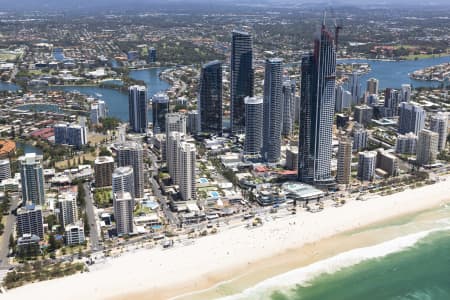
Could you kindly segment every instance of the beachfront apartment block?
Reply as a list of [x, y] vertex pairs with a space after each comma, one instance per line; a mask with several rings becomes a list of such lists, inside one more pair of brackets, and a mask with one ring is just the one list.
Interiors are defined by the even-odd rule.
[[117, 235], [120, 236], [130, 234], [134, 232], [134, 200], [131, 193], [121, 191], [113, 194], [114, 218], [115, 218]]
[[419, 165], [427, 165], [432, 164], [435, 162], [438, 152], [439, 137], [438, 133], [425, 129], [423, 129], [419, 134], [417, 145], [416, 163]]
[[438, 151], [440, 152], [444, 150], [445, 150], [448, 133], [448, 114], [444, 112], [439, 112], [436, 114], [431, 116], [430, 121], [430, 130], [434, 132], [438, 133], [439, 137], [438, 144]]
[[83, 225], [80, 223], [75, 223], [77, 224], [72, 224], [65, 227], [65, 238], [66, 244], [70, 246], [74, 245], [78, 245], [84, 243], [86, 240]]
[[365, 152], [360, 152], [358, 155], [358, 169], [357, 176], [359, 180], [364, 181], [371, 181], [374, 179], [375, 173], [377, 154], [377, 152], [373, 151], [363, 151]]
[[344, 138], [344, 137], [339, 140], [337, 159], [337, 165], [336, 182], [339, 184], [350, 184], [351, 174], [352, 150], [352, 142], [351, 138]]
[[17, 211], [17, 228], [16, 226], [18, 238], [23, 236], [27, 234], [34, 235], [38, 236], [41, 240], [44, 238], [43, 217], [42, 210], [40, 206], [32, 204], [30, 204], [20, 208]]

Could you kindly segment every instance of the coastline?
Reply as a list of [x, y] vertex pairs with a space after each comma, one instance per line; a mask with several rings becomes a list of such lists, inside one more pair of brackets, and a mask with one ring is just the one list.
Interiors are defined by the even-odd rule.
[[[323, 259], [348, 250], [378, 243], [398, 235], [398, 230], [381, 230], [379, 234], [369, 234], [363, 230], [377, 223], [399, 222], [398, 220], [450, 202], [450, 179], [448, 175], [445, 181], [392, 195], [374, 198], [366, 201], [351, 201], [339, 208], [327, 208], [323, 211], [315, 214], [303, 212], [285, 218], [267, 222], [264, 226], [250, 230], [243, 227], [238, 227], [196, 240], [193, 245], [185, 246], [179, 245], [171, 249], [139, 250], [108, 261], [103, 266], [96, 266], [91, 272], [54, 280], [32, 284], [10, 291], [2, 296], [6, 299], [20, 299], [44, 292], [50, 288], [64, 293], [68, 290], [72, 291], [65, 299], [77, 299], [84, 297], [91, 299], [171, 299], [211, 299], [238, 292], [264, 279]], [[221, 289], [207, 289], [228, 280], [234, 283]], [[77, 286], [83, 286], [83, 289], [72, 289]], [[206, 289], [202, 294], [194, 293]]]

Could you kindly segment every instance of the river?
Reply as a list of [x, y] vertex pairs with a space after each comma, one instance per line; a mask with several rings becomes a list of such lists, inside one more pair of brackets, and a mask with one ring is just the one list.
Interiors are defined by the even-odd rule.
[[411, 84], [413, 88], [422, 87], [435, 87], [439, 86], [440, 82], [422, 81], [413, 80], [409, 78], [409, 74], [417, 70], [439, 64], [450, 62], [450, 56], [440, 57], [416, 60], [394, 61], [366, 60], [338, 60], [338, 63], [350, 63], [354, 62], [359, 63], [367, 63], [371, 66], [371, 70], [369, 73], [362, 75], [360, 80], [363, 93], [366, 88], [366, 82], [368, 79], [373, 77], [379, 80], [379, 86], [380, 90], [387, 88], [400, 88], [402, 84]]

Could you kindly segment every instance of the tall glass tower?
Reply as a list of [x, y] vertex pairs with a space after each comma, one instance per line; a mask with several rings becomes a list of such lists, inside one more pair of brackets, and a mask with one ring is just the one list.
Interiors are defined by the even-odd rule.
[[254, 77], [253, 60], [252, 37], [248, 32], [240, 31], [232, 31], [231, 59], [231, 133], [236, 134], [243, 133], [245, 129], [245, 105], [244, 101], [245, 97], [253, 97], [254, 93]]
[[327, 184], [332, 182], [331, 169], [332, 145], [332, 131], [335, 100], [336, 47], [333, 38], [333, 34], [326, 29], [323, 23], [319, 37], [315, 39], [314, 48], [314, 53], [302, 57], [301, 101], [300, 118], [298, 179], [301, 181], [314, 184]]
[[209, 133], [218, 135], [222, 135], [222, 65], [220, 61], [213, 61], [206, 64], [202, 67], [200, 78], [200, 85], [198, 109], [200, 117], [200, 132]]
[[130, 126], [133, 131], [137, 133], [145, 133], [147, 128], [147, 90], [145, 86], [139, 86], [135, 85], [129, 87], [129, 120]]
[[167, 94], [161, 92], [156, 94], [152, 97], [152, 106], [153, 128], [153, 132], [154, 134], [165, 133], [166, 118], [166, 114], [170, 113], [169, 112], [169, 98]]
[[281, 138], [283, 117], [282, 76], [283, 66], [282, 59], [278, 58], [274, 58], [266, 60], [264, 85], [263, 116], [263, 139], [262, 156], [265, 161], [269, 163], [276, 163], [279, 161], [281, 154]]

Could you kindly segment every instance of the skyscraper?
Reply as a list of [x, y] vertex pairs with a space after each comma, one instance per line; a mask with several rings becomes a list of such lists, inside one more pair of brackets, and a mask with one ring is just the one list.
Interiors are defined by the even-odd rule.
[[402, 102], [399, 109], [399, 121], [398, 132], [401, 134], [405, 134], [411, 132], [418, 135], [420, 131], [424, 128], [425, 124], [425, 120], [426, 114], [424, 109], [420, 106], [412, 103]]
[[25, 156], [19, 157], [21, 179], [22, 191], [22, 200], [25, 205], [28, 202], [38, 205], [45, 205], [44, 182], [44, 178], [43, 174], [42, 161], [43, 157], [34, 153], [27, 153]]
[[412, 88], [410, 84], [402, 84], [401, 89], [401, 101], [404, 102], [409, 102], [411, 98], [411, 96]]
[[246, 120], [245, 130], [244, 155], [251, 156], [258, 156], [261, 154], [261, 150], [263, 141], [263, 97], [246, 97], [244, 101], [245, 101], [245, 116]]
[[129, 87], [129, 120], [130, 126], [133, 131], [137, 133], [145, 133], [147, 128], [147, 90], [145, 86], [139, 86], [135, 85]]
[[366, 129], [361, 125], [357, 123], [354, 127], [352, 132], [353, 140], [353, 152], [357, 152], [363, 150], [367, 147], [368, 133]]
[[173, 184], [178, 184], [178, 180], [179, 178], [178, 174], [179, 170], [179, 165], [178, 146], [184, 137], [183, 133], [176, 131], [172, 131], [167, 136], [167, 147], [166, 151], [167, 155], [167, 167]]
[[80, 148], [88, 142], [87, 127], [83, 125], [75, 124], [71, 124], [69, 125], [65, 123], [55, 124], [54, 128], [55, 140], [55, 144], [65, 144], [73, 146], [77, 148]]
[[356, 71], [354, 72], [353, 72], [349, 79], [349, 91], [351, 92], [352, 96], [352, 105], [357, 105], [360, 103], [361, 95], [361, 91], [360, 84], [359, 75]]
[[117, 146], [117, 165], [120, 167], [127, 166], [131, 166], [133, 170], [134, 180], [134, 193], [131, 194], [136, 198], [144, 198], [144, 161], [143, 163], [144, 155], [144, 151], [142, 146], [140, 143], [132, 141], [128, 141]]
[[336, 94], [335, 111], [338, 112], [343, 112], [343, 111], [351, 108], [352, 103], [352, 96], [350, 92], [344, 89], [343, 85], [341, 83], [340, 85], [336, 87]]
[[404, 135], [399, 135], [397, 136], [396, 147], [396, 153], [405, 154], [416, 154], [416, 152], [418, 137], [413, 133], [411, 132]]
[[439, 137], [438, 133], [425, 129], [424, 129], [419, 132], [419, 135], [417, 145], [417, 149], [416, 162], [418, 165], [422, 165], [433, 164], [435, 161], [438, 153], [438, 149]]
[[207, 133], [218, 135], [222, 135], [222, 65], [220, 61], [213, 61], [203, 65], [201, 71], [199, 89], [199, 97], [198, 110], [200, 117], [200, 132]]
[[282, 119], [283, 117], [282, 131], [283, 136], [289, 136], [293, 133], [295, 118], [295, 100], [296, 102], [295, 95], [295, 81], [288, 80], [283, 82], [282, 90], [283, 100], [283, 112]]
[[112, 191], [113, 193], [124, 192], [129, 192], [132, 196], [134, 193], [134, 177], [133, 168], [130, 166], [123, 166], [125, 167], [120, 167], [116, 168], [112, 174]]
[[67, 193], [63, 193], [58, 196], [58, 199], [57, 206], [59, 210], [58, 217], [59, 215], [60, 224], [64, 227], [68, 226], [67, 225], [75, 223], [78, 219], [78, 212], [76, 200], [76, 196], [74, 193], [68, 192]]
[[339, 141], [338, 151], [337, 164], [337, 169], [336, 180], [338, 184], [349, 184], [350, 182], [351, 173], [352, 151], [352, 140], [349, 138], [341, 138]]
[[275, 163], [279, 161], [281, 153], [281, 140], [283, 104], [282, 93], [282, 76], [283, 66], [282, 59], [276, 58], [266, 60], [265, 68], [264, 90], [263, 111], [263, 139], [262, 156], [265, 161], [271, 163]]
[[366, 92], [370, 95], [374, 95], [372, 94], [378, 95], [379, 87], [379, 83], [378, 79], [374, 78], [371, 78], [367, 80], [367, 87]]
[[133, 233], [133, 222], [134, 218], [133, 214], [134, 208], [134, 200], [132, 196], [129, 192], [119, 192], [113, 194], [114, 217], [116, 222], [116, 228], [118, 237], [119, 236], [128, 234]]
[[179, 177], [177, 181], [179, 186], [181, 196], [184, 201], [195, 199], [196, 193], [196, 180], [195, 176], [196, 158], [196, 152], [195, 145], [187, 142], [182, 141], [177, 145], [178, 151], [178, 175]]
[[168, 136], [170, 132], [174, 132], [175, 131], [180, 132], [184, 134], [186, 134], [186, 115], [181, 113], [170, 113], [166, 115], [166, 135]]
[[447, 137], [448, 135], [448, 114], [443, 112], [438, 112], [438, 113], [432, 116], [430, 120], [430, 130], [439, 134], [438, 150], [440, 152], [444, 150], [445, 150]]
[[33, 234], [37, 236], [42, 240], [44, 237], [43, 218], [42, 211], [41, 207], [33, 204], [24, 206], [17, 209], [17, 233], [20, 238], [25, 234]]
[[95, 182], [95, 186], [98, 187], [104, 187], [111, 186], [112, 184], [112, 175], [114, 168], [114, 161], [113, 157], [109, 156], [101, 156], [96, 158], [94, 162]]
[[302, 59], [301, 106], [299, 144], [299, 160], [298, 177], [300, 181], [319, 184], [323, 183], [326, 184], [332, 182], [331, 171], [332, 143], [332, 131], [335, 100], [336, 49], [333, 38], [333, 34], [326, 30], [324, 23], [321, 29], [320, 37], [315, 40], [314, 53], [303, 57]]
[[399, 105], [401, 101], [401, 95], [399, 91], [394, 89], [388, 88], [385, 91], [385, 99], [384, 106], [387, 110], [386, 117], [391, 117], [400, 115], [399, 114]]
[[376, 164], [377, 152], [373, 151], [366, 151], [364, 152], [360, 152], [358, 158], [359, 156], [358, 163], [358, 168], [357, 177], [362, 181], [371, 181], [374, 179]]
[[363, 104], [364, 105], [355, 106], [354, 109], [354, 121], [359, 123], [365, 126], [369, 125], [371, 123], [373, 115], [373, 108], [367, 105]]
[[11, 178], [11, 172], [10, 161], [7, 157], [6, 159], [0, 159], [0, 182], [5, 179], [7, 179]]
[[230, 89], [231, 95], [231, 129], [232, 133], [243, 133], [245, 128], [244, 109], [244, 100], [247, 96], [252, 97], [254, 94], [254, 81], [252, 36], [247, 32], [234, 30], [232, 33], [231, 58], [231, 62], [230, 66], [231, 70], [231, 85]]
[[161, 133], [165, 133], [166, 120], [166, 116], [169, 112], [169, 98], [166, 94], [161, 92], [156, 94], [152, 97], [152, 106], [153, 134], [155, 135]]

